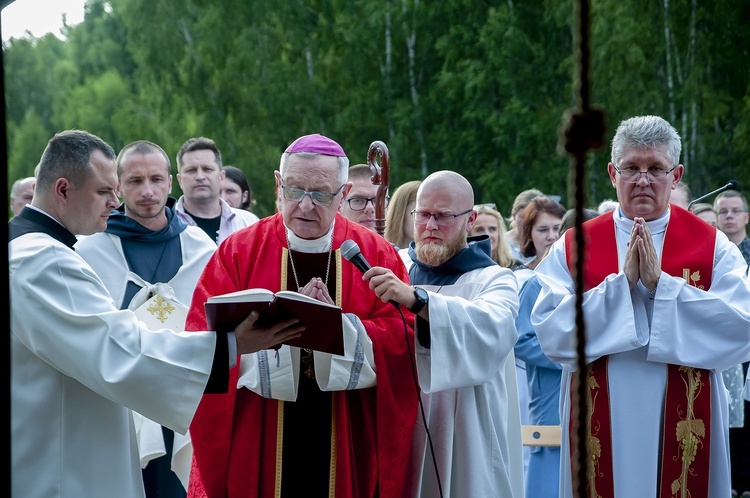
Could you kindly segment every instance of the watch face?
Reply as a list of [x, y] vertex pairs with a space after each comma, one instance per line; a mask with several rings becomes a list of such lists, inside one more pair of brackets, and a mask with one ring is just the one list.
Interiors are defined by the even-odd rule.
[[415, 296], [417, 300], [413, 306], [409, 310], [413, 313], [417, 313], [422, 310], [428, 301], [428, 295], [426, 291], [422, 288], [416, 287], [414, 291]]

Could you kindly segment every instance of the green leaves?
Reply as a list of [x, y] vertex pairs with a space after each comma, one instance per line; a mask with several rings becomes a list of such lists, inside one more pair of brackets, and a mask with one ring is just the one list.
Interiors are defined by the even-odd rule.
[[[244, 169], [258, 200], [256, 210], [261, 216], [274, 213], [273, 172], [285, 146], [302, 134], [321, 132], [341, 142], [353, 163], [363, 163], [372, 141], [383, 140], [390, 149], [391, 189], [438, 169], [458, 170], [473, 183], [477, 202], [495, 202], [506, 216], [517, 193], [531, 187], [562, 196], [564, 204], [572, 206], [568, 177], [569, 159], [557, 152], [557, 131], [564, 112], [575, 105], [574, 83], [573, 10], [571, 2], [532, 0], [522, 2], [459, 0], [428, 2], [424, 0], [293, 0], [286, 2], [215, 0], [89, 0], [84, 22], [69, 29], [66, 43], [52, 36], [34, 40], [15, 40], [4, 47], [11, 179], [30, 174], [50, 136], [63, 128], [85, 128], [119, 147], [137, 138], [158, 142], [172, 157], [187, 138], [202, 135], [215, 139], [226, 162]], [[591, 34], [591, 102], [606, 112], [608, 141], [620, 119], [651, 112], [670, 119], [683, 136], [686, 179], [694, 193], [709, 191], [733, 178], [745, 184], [750, 178], [750, 86], [749, 35], [743, 24], [746, 0], [723, 0], [697, 5], [688, 0], [670, 0], [666, 14], [663, 4], [624, 0], [600, 0], [593, 4]], [[587, 205], [615, 196], [605, 174], [609, 152], [606, 147], [589, 155]]]

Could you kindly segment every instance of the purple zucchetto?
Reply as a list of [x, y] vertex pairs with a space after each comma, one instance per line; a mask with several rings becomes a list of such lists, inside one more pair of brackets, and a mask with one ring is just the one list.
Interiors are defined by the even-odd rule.
[[292, 153], [307, 152], [339, 157], [345, 157], [346, 155], [343, 149], [338, 143], [331, 139], [319, 134], [312, 134], [303, 136], [295, 140], [285, 151], [287, 153]]

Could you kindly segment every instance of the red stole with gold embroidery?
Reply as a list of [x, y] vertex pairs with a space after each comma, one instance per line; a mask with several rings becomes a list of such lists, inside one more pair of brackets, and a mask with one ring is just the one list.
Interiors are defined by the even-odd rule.
[[[669, 364], [667, 370], [659, 497], [708, 496], [710, 445], [711, 391], [709, 370]], [[670, 218], [664, 238], [662, 256], [669, 255], [667, 259], [662, 258], [661, 269], [670, 275], [684, 278], [689, 285], [708, 290], [712, 275], [716, 229], [682, 208], [672, 205]], [[607, 372], [607, 355], [589, 365], [587, 381], [587, 448], [589, 449], [587, 475], [587, 493], [593, 497], [614, 498], [611, 426]], [[585, 245], [584, 258], [584, 291], [597, 286], [609, 275], [619, 272], [618, 255], [613, 214], [609, 212], [599, 216], [583, 225]], [[575, 269], [576, 248], [574, 230], [568, 230], [565, 234], [566, 261], [572, 276]], [[570, 435], [574, 434], [571, 417]]]

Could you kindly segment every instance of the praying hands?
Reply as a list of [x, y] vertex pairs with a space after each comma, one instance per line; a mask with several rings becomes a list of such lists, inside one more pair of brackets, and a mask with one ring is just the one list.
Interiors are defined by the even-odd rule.
[[648, 290], [653, 292], [657, 286], [661, 270], [651, 234], [646, 222], [643, 218], [635, 217], [623, 269], [631, 288], [636, 285], [639, 279]]
[[306, 285], [300, 288], [298, 292], [323, 302], [330, 304], [335, 304], [331, 297], [327, 287], [321, 278], [315, 277], [310, 280]]

